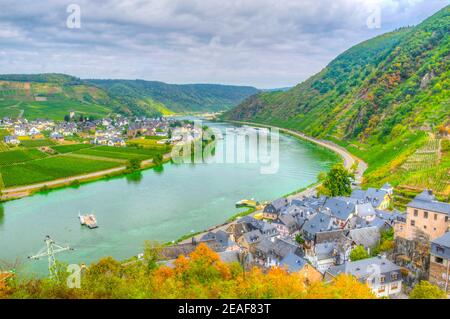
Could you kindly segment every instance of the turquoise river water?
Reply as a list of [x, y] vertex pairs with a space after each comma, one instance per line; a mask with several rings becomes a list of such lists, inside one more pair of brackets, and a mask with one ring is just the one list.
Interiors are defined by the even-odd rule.
[[[274, 199], [315, 182], [319, 172], [328, 170], [333, 163], [337, 161], [337, 156], [329, 151], [291, 136], [280, 134], [279, 139], [279, 171], [275, 174], [261, 174], [260, 170], [261, 164], [240, 163], [180, 164], [167, 163], [161, 169], [149, 169], [136, 174], [88, 183], [76, 188], [65, 188], [1, 204], [0, 209], [0, 261], [14, 262], [18, 258], [22, 269], [28, 272], [46, 274], [47, 260], [29, 261], [26, 257], [35, 253], [44, 246], [44, 238], [48, 234], [58, 243], [71, 245], [75, 250], [58, 254], [57, 259], [69, 263], [89, 263], [105, 256], [112, 256], [119, 259], [125, 259], [142, 252], [144, 240], [172, 241], [187, 233], [199, 231], [223, 222], [240, 211], [234, 205], [236, 201], [245, 198], [254, 198], [261, 201]], [[99, 228], [92, 231], [79, 225], [78, 212], [93, 212], [97, 217]], [[213, 127], [223, 130], [234, 126], [224, 123], [207, 123]], [[217, 145], [218, 149], [229, 137], [225, 135], [223, 140], [219, 140]]]

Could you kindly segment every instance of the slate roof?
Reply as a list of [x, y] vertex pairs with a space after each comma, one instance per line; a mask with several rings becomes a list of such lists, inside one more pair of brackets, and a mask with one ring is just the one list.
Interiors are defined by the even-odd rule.
[[450, 259], [450, 232], [447, 232], [442, 236], [432, 241], [431, 242], [431, 252], [432, 254], [445, 259]]
[[357, 204], [356, 207], [356, 211], [358, 216], [360, 217], [364, 217], [371, 216], [376, 214], [375, 210], [371, 203], [365, 203], [363, 204]]
[[355, 212], [355, 204], [345, 200], [338, 198], [330, 198], [325, 202], [324, 207], [328, 208], [333, 216], [341, 220], [347, 220], [351, 214]]
[[421, 194], [417, 195], [407, 206], [409, 207], [421, 209], [429, 211], [442, 213], [450, 215], [450, 204], [443, 202], [436, 201], [434, 196], [430, 190], [424, 190]]
[[378, 227], [372, 226], [373, 227], [368, 227], [351, 229], [348, 234], [348, 236], [355, 244], [360, 245], [361, 245], [367, 248], [376, 246], [379, 243], [380, 239], [380, 233]]
[[317, 214], [310, 219], [311, 220], [306, 221], [302, 228], [303, 232], [306, 232], [310, 238], [308, 239], [313, 239], [312, 237], [316, 235], [317, 233], [321, 232], [328, 231], [335, 228], [333, 220], [333, 218], [329, 215], [321, 213], [317, 213]]
[[228, 247], [232, 246], [236, 243], [235, 242], [231, 240], [229, 234], [224, 231], [220, 230], [216, 232], [209, 232], [203, 236], [201, 237], [200, 241], [208, 241], [213, 240], [220, 244], [223, 250], [227, 249]]
[[329, 243], [324, 243], [316, 244], [314, 248], [314, 251], [316, 256], [318, 260], [333, 258], [337, 243], [336, 242], [333, 242]]
[[261, 230], [254, 230], [249, 232], [248, 232], [243, 235], [244, 238], [247, 243], [251, 244], [260, 242], [263, 238], [263, 236], [260, 231]]
[[352, 198], [360, 200], [366, 202], [370, 202], [374, 207], [378, 207], [382, 202], [385, 196], [388, 195], [388, 192], [384, 190], [380, 189], [373, 188], [369, 188], [366, 190], [354, 190], [350, 196]]
[[279, 210], [288, 205], [288, 200], [285, 198], [279, 198], [271, 203], [274, 208], [278, 210]]
[[290, 253], [284, 257], [280, 262], [279, 266], [281, 267], [286, 266], [288, 271], [291, 272], [296, 272], [301, 270], [308, 262], [303, 258], [299, 256], [294, 253]]
[[[370, 258], [352, 262], [348, 261], [342, 265], [330, 267], [327, 272], [334, 276], [336, 276], [342, 273], [349, 274], [353, 275], [362, 281], [366, 281], [369, 276], [373, 275], [375, 268], [378, 273], [378, 268], [380, 274], [385, 276], [385, 283], [388, 283], [400, 280], [401, 276], [400, 267], [383, 257], [373, 257], [375, 258]], [[398, 279], [394, 280], [391, 276], [396, 273]]]
[[289, 228], [293, 227], [297, 225], [296, 219], [291, 215], [280, 215], [276, 221], [273, 222], [276, 223], [284, 225]]

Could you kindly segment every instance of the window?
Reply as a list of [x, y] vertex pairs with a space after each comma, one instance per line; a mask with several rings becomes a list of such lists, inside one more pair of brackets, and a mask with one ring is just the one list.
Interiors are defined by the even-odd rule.
[[427, 219], [428, 217], [428, 212], [426, 211], [424, 211], [424, 218]]
[[438, 215], [438, 214], [434, 214], [434, 219], [436, 222]]
[[414, 217], [417, 217], [418, 215], [418, 210], [415, 209], [414, 212]]
[[436, 247], [436, 252], [444, 254], [445, 253], [445, 249], [441, 247]]
[[395, 273], [391, 275], [392, 280], [395, 280], [393, 281], [398, 280], [398, 274]]
[[385, 286], [383, 285], [379, 287], [378, 292], [378, 293], [382, 293], [385, 292]]
[[395, 283], [391, 284], [391, 290], [395, 290], [398, 289], [398, 283]]
[[424, 227], [423, 225], [424, 229], [427, 229], [427, 226], [425, 224]]
[[411, 220], [411, 226], [415, 226], [415, 221], [413, 220]]
[[385, 281], [385, 276], [381, 276], [380, 279], [380, 283], [384, 283]]
[[436, 256], [435, 258], [435, 262], [441, 264], [443, 264], [443, 258], [439, 257]]
[[445, 222], [448, 222], [448, 216], [445, 217]]

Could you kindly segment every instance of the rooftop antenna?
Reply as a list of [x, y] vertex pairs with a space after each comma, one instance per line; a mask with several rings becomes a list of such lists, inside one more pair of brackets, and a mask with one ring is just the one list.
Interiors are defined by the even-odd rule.
[[57, 277], [57, 273], [56, 264], [55, 254], [60, 253], [65, 251], [74, 250], [68, 246], [63, 247], [54, 242], [48, 234], [44, 241], [46, 245], [35, 255], [27, 257], [33, 260], [38, 260], [43, 257], [48, 257], [48, 268], [50, 277], [55, 278]]

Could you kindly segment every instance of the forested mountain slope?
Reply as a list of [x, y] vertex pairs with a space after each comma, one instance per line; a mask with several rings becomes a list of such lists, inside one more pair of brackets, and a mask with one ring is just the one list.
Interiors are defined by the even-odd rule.
[[61, 120], [71, 110], [92, 117], [101, 117], [114, 112], [129, 115], [138, 115], [155, 116], [175, 113], [198, 112], [212, 112], [224, 110], [236, 105], [259, 91], [251, 87], [202, 84], [184, 85], [175, 85], [152, 81], [134, 80], [83, 80], [69, 75], [48, 73], [50, 74], [16, 74], [0, 75], [0, 116], [16, 117], [21, 115], [30, 119], [41, 117], [48, 117]]
[[314, 136], [334, 141], [344, 146], [368, 162], [369, 168], [365, 177], [365, 184], [379, 185], [387, 181], [400, 185], [416, 187], [429, 187], [446, 194], [450, 193], [449, 176], [450, 167], [447, 134], [450, 123], [450, 8], [449, 5], [417, 26], [394, 31], [356, 45], [340, 55], [319, 73], [286, 92], [265, 92], [253, 96], [225, 115], [227, 119], [268, 123], [301, 131]]

